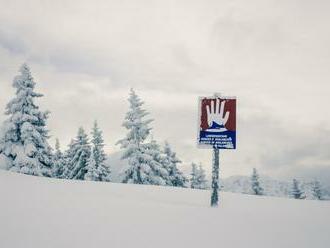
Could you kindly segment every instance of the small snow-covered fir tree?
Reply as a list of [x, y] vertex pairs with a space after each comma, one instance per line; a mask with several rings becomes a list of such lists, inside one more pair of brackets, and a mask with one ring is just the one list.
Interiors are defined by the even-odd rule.
[[14, 78], [13, 86], [16, 90], [16, 96], [7, 104], [5, 114], [9, 116], [4, 125], [3, 136], [0, 143], [0, 154], [6, 156], [11, 161], [8, 167], [9, 170], [26, 174], [37, 175], [51, 176], [52, 164], [52, 150], [48, 143], [49, 136], [46, 127], [46, 123], [49, 113], [48, 111], [42, 112], [36, 104], [34, 99], [41, 97], [42, 95], [34, 91], [36, 83], [35, 83], [27, 64], [23, 64], [19, 69], [20, 74]]
[[165, 156], [164, 163], [165, 168], [168, 170], [169, 178], [167, 185], [169, 185], [179, 187], [187, 187], [188, 179], [177, 167], [178, 163], [182, 163], [181, 162], [177, 157], [175, 152], [173, 152], [168, 142], [165, 142], [164, 151]]
[[86, 169], [87, 171], [85, 175], [84, 174], [84, 179], [90, 181], [100, 181], [100, 174], [96, 164], [95, 156], [93, 152], [94, 151], [92, 151], [88, 160], [88, 163]]
[[104, 141], [102, 136], [102, 132], [99, 128], [97, 122], [95, 120], [94, 125], [92, 132], [92, 138], [91, 142], [93, 146], [91, 155], [90, 156], [87, 167], [87, 172], [84, 176], [85, 180], [98, 181], [105, 181], [109, 182], [110, 180], [110, 173], [111, 175], [110, 169], [105, 163], [106, 159], [106, 155], [104, 151]]
[[312, 184], [312, 193], [314, 198], [318, 200], [323, 200], [323, 194], [321, 185], [319, 181], [315, 180]]
[[148, 164], [151, 169], [151, 172], [148, 181], [149, 179], [149, 184], [158, 185], [166, 185], [167, 181], [169, 180], [169, 176], [168, 172], [165, 167], [164, 163], [164, 158], [161, 151], [160, 147], [155, 140], [150, 141], [152, 142], [146, 144], [146, 150], [145, 163]]
[[194, 163], [192, 163], [191, 166], [191, 172], [190, 185], [192, 189], [197, 189], [198, 187], [198, 169], [196, 164]]
[[305, 197], [304, 198], [303, 193], [301, 189], [300, 188], [298, 180], [294, 179], [293, 180], [291, 194], [291, 196], [295, 199], [304, 199]]
[[161, 172], [158, 170], [159, 164], [153, 159], [155, 155], [155, 144], [146, 142], [151, 130], [149, 126], [153, 119], [146, 119], [146, 117], [149, 113], [141, 107], [144, 103], [136, 94], [132, 88], [128, 100], [130, 105], [129, 110], [126, 114], [125, 120], [122, 125], [129, 130], [125, 138], [117, 142], [124, 151], [123, 152], [122, 159], [128, 159], [128, 167], [124, 172], [123, 183], [148, 184], [162, 184], [162, 181], [160, 177]]
[[63, 156], [64, 164], [64, 170], [62, 174], [62, 178], [69, 179], [70, 179], [71, 167], [71, 165], [70, 164], [73, 159], [75, 152], [75, 140], [73, 139], [72, 138], [68, 146], [68, 149], [64, 152]]
[[198, 188], [201, 189], [207, 189], [208, 187], [208, 185], [206, 177], [205, 171], [200, 163], [198, 170]]
[[253, 168], [253, 172], [251, 178], [251, 186], [252, 190], [255, 195], [263, 195], [263, 189], [260, 184], [259, 180], [259, 176], [257, 172], [256, 168]]
[[54, 164], [53, 171], [53, 177], [60, 178], [62, 179], [65, 168], [65, 163], [64, 156], [61, 150], [60, 149], [60, 144], [58, 139], [56, 139], [55, 148], [55, 153], [53, 159], [54, 160], [53, 163]]
[[192, 163], [191, 166], [192, 167], [191, 174], [190, 185], [191, 183], [191, 188], [198, 189], [206, 189], [208, 188], [207, 183], [205, 172], [200, 163], [199, 167], [194, 163]]
[[82, 127], [80, 127], [78, 131], [77, 137], [70, 143], [69, 148], [66, 155], [66, 170], [64, 173], [65, 178], [70, 179], [76, 179], [83, 180], [85, 175], [87, 171], [87, 165], [91, 152], [91, 150], [89, 142], [87, 135]]

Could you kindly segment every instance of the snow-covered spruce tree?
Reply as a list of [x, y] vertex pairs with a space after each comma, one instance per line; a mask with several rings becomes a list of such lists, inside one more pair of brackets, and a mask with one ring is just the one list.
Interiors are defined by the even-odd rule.
[[63, 174], [65, 169], [65, 163], [64, 156], [61, 150], [60, 149], [60, 144], [58, 139], [56, 139], [55, 148], [55, 153], [53, 157], [53, 165], [54, 163], [53, 170], [53, 177], [59, 178], [63, 178]]
[[48, 111], [42, 112], [36, 104], [35, 99], [43, 95], [34, 91], [35, 83], [27, 64], [23, 64], [19, 69], [20, 74], [14, 78], [13, 86], [16, 90], [16, 96], [7, 104], [5, 114], [9, 116], [4, 125], [3, 136], [0, 143], [0, 153], [8, 158], [10, 162], [8, 168], [9, 170], [26, 174], [43, 176], [51, 176], [52, 158], [52, 150], [48, 143], [48, 131], [46, 128], [46, 123], [49, 113]]
[[194, 163], [192, 163], [191, 178], [190, 180], [191, 188], [198, 189], [206, 189], [208, 188], [207, 183], [205, 172], [200, 163], [199, 167]]
[[304, 199], [305, 197], [303, 196], [303, 192], [301, 190], [299, 186], [299, 184], [298, 180], [294, 179], [293, 180], [292, 188], [291, 192], [291, 196], [295, 199]]
[[190, 187], [193, 189], [197, 189], [198, 187], [198, 169], [196, 164], [194, 163], [192, 163], [191, 166], [191, 170]]
[[104, 151], [104, 141], [102, 136], [102, 132], [99, 128], [97, 122], [95, 120], [94, 125], [92, 131], [92, 138], [91, 142], [93, 147], [92, 146], [92, 151], [90, 157], [88, 161], [87, 169], [87, 173], [84, 175], [85, 180], [98, 181], [105, 181], [109, 182], [110, 180], [110, 173], [111, 175], [110, 169], [105, 163], [106, 159], [106, 155]]
[[70, 143], [69, 148], [66, 155], [66, 169], [64, 173], [64, 177], [68, 179], [76, 179], [83, 180], [85, 175], [87, 171], [87, 165], [91, 152], [91, 150], [89, 142], [87, 135], [82, 127], [80, 127], [78, 131], [77, 137]]
[[313, 197], [318, 200], [323, 200], [323, 194], [321, 185], [319, 181], [315, 180], [312, 184], [312, 189]]
[[71, 168], [70, 164], [73, 159], [75, 152], [75, 140], [73, 139], [71, 139], [70, 144], [69, 142], [68, 149], [64, 152], [63, 156], [64, 164], [64, 172], [63, 170], [62, 178], [66, 179], [70, 179]]
[[184, 174], [177, 168], [177, 164], [182, 162], [177, 158], [177, 157], [175, 152], [173, 152], [168, 142], [165, 142], [164, 151], [165, 156], [164, 163], [165, 168], [168, 170], [169, 178], [169, 182], [168, 180], [167, 185], [169, 185], [179, 187], [187, 187], [188, 182], [188, 178], [186, 178]]
[[198, 188], [201, 189], [206, 189], [208, 188], [206, 176], [205, 171], [200, 163], [198, 170]]
[[100, 181], [100, 174], [98, 169], [96, 163], [95, 157], [93, 151], [92, 151], [89, 158], [88, 159], [86, 170], [87, 170], [86, 174], [84, 176], [84, 180], [91, 181]]
[[263, 189], [260, 185], [259, 178], [259, 176], [257, 172], [256, 168], [253, 168], [253, 172], [251, 178], [251, 184], [252, 192], [256, 195], [262, 195], [263, 193]]
[[136, 94], [132, 88], [128, 100], [130, 105], [129, 110], [126, 114], [125, 120], [122, 125], [129, 130], [125, 138], [117, 142], [124, 151], [123, 152], [122, 159], [128, 159], [128, 167], [124, 172], [123, 183], [148, 184], [157, 184], [155, 185], [163, 184], [158, 162], [154, 159], [155, 155], [155, 144], [146, 142], [151, 130], [149, 126], [153, 119], [144, 119], [149, 113], [141, 107], [144, 103]]
[[150, 184], [159, 185], [166, 185], [169, 180], [169, 174], [164, 164], [164, 157], [160, 148], [160, 147], [155, 140], [150, 141], [152, 142], [146, 144], [146, 154], [145, 158], [146, 160], [153, 172], [153, 176], [149, 178], [151, 179]]

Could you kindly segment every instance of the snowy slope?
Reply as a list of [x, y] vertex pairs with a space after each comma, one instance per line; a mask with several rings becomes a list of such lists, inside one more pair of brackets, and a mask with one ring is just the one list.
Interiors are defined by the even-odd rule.
[[252, 196], [229, 193], [221, 193], [222, 204], [220, 208], [213, 209], [209, 207], [209, 192], [187, 189], [164, 187], [89, 182], [83, 181], [70, 181], [35, 177], [12, 173], [0, 170], [0, 193], [1, 197], [0, 212], [0, 247], [8, 248], [81, 247], [153, 247], [234, 247], [257, 247], [277, 248], [291, 247], [308, 248], [329, 247], [330, 241], [329, 231], [330, 227], [330, 202], [322, 201], [295, 200]]

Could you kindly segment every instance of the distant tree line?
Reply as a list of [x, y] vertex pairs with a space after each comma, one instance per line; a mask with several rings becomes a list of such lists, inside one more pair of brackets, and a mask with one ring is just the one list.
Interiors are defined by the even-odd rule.
[[[252, 172], [251, 179], [251, 188], [252, 194], [257, 195], [262, 195], [264, 194], [264, 190], [261, 185], [259, 178], [259, 174], [255, 168], [254, 167]], [[301, 189], [299, 181], [297, 179], [293, 179], [292, 182], [291, 189], [289, 193], [289, 197], [296, 199], [305, 199], [306, 197], [305, 192]], [[314, 180], [312, 183], [311, 187], [313, 198], [319, 200], [323, 200], [324, 196], [322, 188], [320, 183], [318, 180]]]

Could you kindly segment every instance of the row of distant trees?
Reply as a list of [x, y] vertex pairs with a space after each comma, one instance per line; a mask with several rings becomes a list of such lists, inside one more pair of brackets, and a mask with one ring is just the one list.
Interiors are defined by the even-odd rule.
[[[46, 123], [49, 115], [48, 111], [42, 112], [36, 104], [35, 99], [43, 95], [35, 92], [35, 83], [28, 66], [24, 63], [19, 70], [20, 74], [14, 78], [13, 86], [16, 90], [15, 97], [7, 104], [5, 113], [8, 117], [3, 126], [2, 135], [0, 139], [0, 155], [6, 162], [6, 168], [11, 171], [32, 175], [68, 179], [99, 181], [111, 182], [111, 169], [106, 163], [106, 155], [104, 149], [104, 142], [102, 133], [96, 120], [89, 138], [82, 126], [78, 131], [76, 137], [72, 139], [66, 151], [62, 152], [57, 138], [54, 150], [48, 143], [49, 133]], [[166, 141], [163, 148], [155, 140], [150, 138], [151, 129], [149, 125], [153, 120], [146, 117], [150, 114], [143, 107], [143, 103], [132, 88], [129, 98], [129, 109], [122, 124], [127, 130], [126, 136], [117, 143], [123, 151], [122, 159], [127, 160], [128, 166], [123, 173], [123, 183], [162, 185], [197, 188], [202, 189], [207, 188], [207, 184], [202, 166], [192, 165], [191, 178], [186, 177], [178, 168], [180, 160]]]
[[[262, 195], [264, 194], [264, 190], [261, 184], [259, 179], [259, 175], [256, 169], [254, 167], [253, 170], [251, 177], [251, 187], [253, 194], [258, 195]], [[290, 194], [291, 197], [295, 199], [305, 199], [306, 197], [305, 192], [301, 189], [299, 181], [297, 179], [293, 179]], [[312, 183], [312, 193], [314, 198], [319, 200], [323, 200], [325, 198], [324, 197], [321, 185], [319, 181], [315, 180]]]

